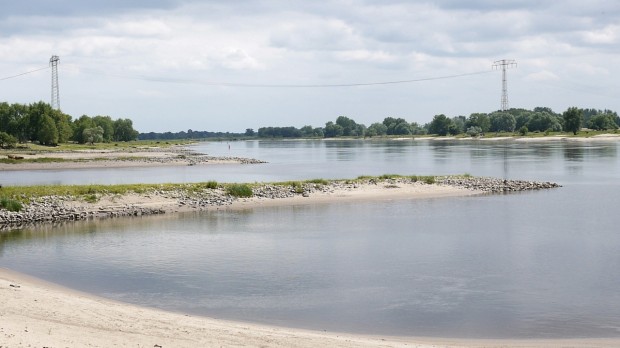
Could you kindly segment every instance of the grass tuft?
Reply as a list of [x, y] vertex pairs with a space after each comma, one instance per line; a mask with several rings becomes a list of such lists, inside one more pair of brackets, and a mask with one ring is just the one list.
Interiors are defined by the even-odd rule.
[[251, 197], [253, 196], [253, 192], [251, 187], [247, 184], [229, 184], [226, 188], [226, 192], [230, 195], [236, 197]]
[[11, 199], [6, 197], [2, 197], [1, 199], [0, 197], [0, 207], [9, 211], [16, 212], [20, 212], [23, 208], [23, 207], [22, 203], [14, 199]]

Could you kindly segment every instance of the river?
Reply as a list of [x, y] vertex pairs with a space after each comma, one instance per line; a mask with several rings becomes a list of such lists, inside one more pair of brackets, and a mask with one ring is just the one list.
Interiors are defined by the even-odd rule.
[[468, 173], [475, 175], [559, 182], [563, 188], [528, 193], [425, 200], [402, 200], [259, 208], [233, 212], [219, 211], [170, 216], [75, 223], [52, 227], [17, 230], [0, 234], [0, 266], [113, 299], [170, 310], [223, 318], [321, 330], [376, 334], [484, 338], [620, 337], [620, 244], [618, 225], [620, 162], [618, 142], [552, 141], [548, 142], [420, 141], [403, 140], [346, 141], [259, 141], [195, 144], [194, 150], [214, 155], [232, 155], [266, 160], [267, 164], [170, 168], [82, 170], [1, 173], [3, 182], [22, 184], [216, 181], [274, 181], [317, 178], [342, 178], [389, 173], [423, 175]]

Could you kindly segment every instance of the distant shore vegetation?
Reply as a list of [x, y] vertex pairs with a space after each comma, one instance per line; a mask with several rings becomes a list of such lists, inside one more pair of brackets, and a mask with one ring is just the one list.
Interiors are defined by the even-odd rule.
[[156, 132], [141, 133], [134, 129], [132, 119], [113, 119], [109, 116], [93, 116], [83, 115], [76, 119], [55, 109], [45, 102], [27, 104], [0, 102], [0, 148], [15, 148], [18, 144], [29, 143], [44, 146], [56, 146], [60, 144], [108, 144], [138, 140], [153, 142], [184, 139], [193, 140], [270, 139], [298, 138], [383, 137], [416, 136], [449, 136], [476, 137], [506, 135], [529, 136], [543, 136], [551, 134], [568, 133], [588, 136], [590, 131], [600, 132], [607, 131], [617, 132], [620, 127], [620, 118], [616, 111], [572, 107], [560, 114], [547, 107], [537, 107], [532, 110], [516, 108], [488, 113], [473, 113], [468, 116], [458, 116], [450, 117], [443, 114], [436, 115], [427, 124], [420, 124], [398, 117], [385, 117], [382, 121], [366, 125], [346, 116], [339, 116], [333, 121], [326, 122], [324, 127], [315, 127], [308, 125], [298, 128], [293, 126], [281, 127], [262, 127], [257, 130], [250, 128], [241, 133], [229, 132], [205, 131]]
[[620, 127], [620, 118], [616, 112], [610, 110], [570, 108], [562, 113], [557, 113], [546, 107], [537, 107], [532, 110], [514, 108], [506, 111], [497, 111], [489, 113], [473, 113], [468, 116], [449, 117], [443, 114], [435, 115], [431, 121], [425, 124], [410, 122], [402, 118], [386, 117], [380, 122], [376, 122], [366, 126], [347, 116], [338, 116], [335, 121], [327, 121], [324, 127], [313, 127], [309, 125], [298, 128], [293, 126], [281, 127], [262, 127], [256, 130], [249, 128], [242, 133], [194, 131], [190, 129], [186, 132], [141, 133], [138, 139], [147, 140], [199, 139], [279, 139], [308, 138], [373, 137], [424, 136], [454, 136], [473, 137], [506, 135], [529, 136], [569, 133], [576, 135], [581, 132], [585, 135], [602, 131], [617, 131]]

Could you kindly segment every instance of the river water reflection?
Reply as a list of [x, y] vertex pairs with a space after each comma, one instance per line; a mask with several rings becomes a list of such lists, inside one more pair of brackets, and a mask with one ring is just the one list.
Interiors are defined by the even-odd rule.
[[[459, 173], [555, 181], [565, 187], [539, 192], [446, 199], [408, 200], [266, 208], [232, 212], [221, 211], [172, 216], [79, 223], [0, 233], [0, 265], [62, 284], [118, 300], [184, 312], [218, 317], [324, 330], [381, 334], [487, 338], [620, 337], [620, 236], [618, 228], [620, 162], [617, 142], [588, 143], [554, 142], [545, 144], [384, 141], [274, 141], [231, 143], [231, 155], [265, 159], [270, 164], [227, 168], [203, 168], [203, 180], [234, 181], [262, 181], [325, 177], [353, 177], [364, 174], [432, 174]], [[198, 144], [197, 149], [212, 154], [228, 154], [228, 143]], [[198, 181], [199, 174], [185, 172], [164, 181]], [[84, 177], [71, 170], [52, 180]], [[109, 176], [119, 178], [126, 172], [117, 169]], [[161, 178], [173, 174], [161, 172], [152, 177]]]

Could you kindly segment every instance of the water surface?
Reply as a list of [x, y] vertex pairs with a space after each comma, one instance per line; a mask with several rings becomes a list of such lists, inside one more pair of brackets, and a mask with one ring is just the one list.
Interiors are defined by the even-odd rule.
[[[620, 237], [617, 227], [620, 167], [616, 143], [488, 144], [475, 143], [363, 142], [298, 142], [233, 142], [230, 152], [271, 161], [266, 166], [238, 166], [229, 173], [234, 180], [265, 170], [256, 180], [326, 177], [345, 177], [386, 172], [406, 174], [461, 173], [556, 181], [564, 188], [520, 194], [421, 200], [401, 200], [261, 208], [233, 212], [221, 211], [150, 218], [125, 219], [71, 224], [0, 234], [0, 265], [109, 298], [165, 309], [225, 318], [323, 330], [379, 334], [498, 338], [620, 337]], [[227, 143], [201, 144], [211, 153], [228, 153]]]

